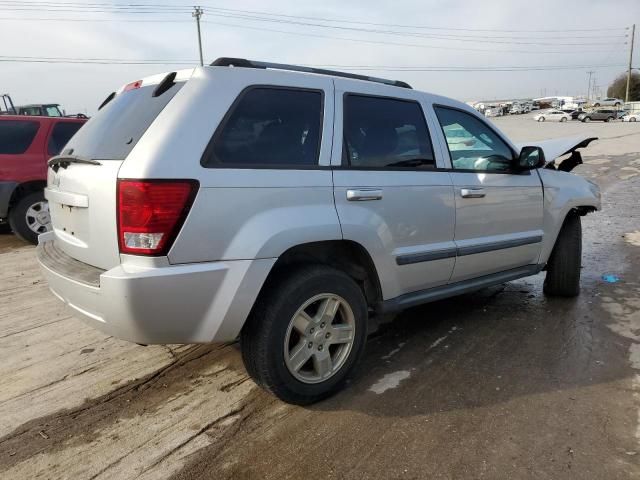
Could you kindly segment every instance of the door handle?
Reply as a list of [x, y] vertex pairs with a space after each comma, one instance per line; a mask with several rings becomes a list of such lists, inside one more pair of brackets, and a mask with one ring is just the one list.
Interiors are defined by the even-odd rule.
[[485, 193], [484, 189], [480, 188], [462, 188], [460, 191], [461, 197], [466, 198], [481, 198], [485, 197]]
[[382, 199], [382, 189], [349, 189], [346, 191], [347, 201], [363, 201], [378, 200]]

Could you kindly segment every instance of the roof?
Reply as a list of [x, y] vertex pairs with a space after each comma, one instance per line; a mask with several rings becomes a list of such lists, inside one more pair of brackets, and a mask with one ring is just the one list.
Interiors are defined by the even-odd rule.
[[0, 117], [0, 121], [7, 120], [5, 121], [12, 120], [16, 121], [20, 120], [24, 121], [35, 120], [41, 122], [51, 122], [66, 121], [76, 123], [85, 123], [88, 119], [81, 118], [67, 117], [57, 117], [43, 116], [21, 115], [6, 115], [2, 114]]
[[60, 104], [56, 103], [39, 103], [37, 104], [33, 104], [19, 105], [15, 106], [16, 109], [19, 108], [35, 107], [52, 106], [60, 106]]

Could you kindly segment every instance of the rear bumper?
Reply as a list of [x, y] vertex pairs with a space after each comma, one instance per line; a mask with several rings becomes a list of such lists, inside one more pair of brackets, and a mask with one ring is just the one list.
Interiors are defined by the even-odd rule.
[[0, 219], [7, 218], [9, 210], [9, 203], [11, 199], [13, 193], [18, 184], [15, 182], [4, 181], [0, 181]]
[[264, 281], [276, 259], [245, 260], [178, 265], [153, 268], [122, 264], [110, 270], [96, 273], [95, 268], [75, 260], [56, 249], [53, 243], [54, 232], [40, 235], [37, 251], [38, 259], [51, 291], [73, 311], [74, 315], [106, 334], [125, 340], [143, 344], [198, 343], [230, 341], [237, 337]]

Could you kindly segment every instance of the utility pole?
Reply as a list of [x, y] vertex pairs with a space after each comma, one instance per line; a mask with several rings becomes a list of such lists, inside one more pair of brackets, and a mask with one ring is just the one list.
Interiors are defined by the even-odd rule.
[[194, 11], [191, 16], [196, 19], [198, 39], [200, 65], [203, 66], [203, 56], [202, 47], [201, 34], [200, 19], [204, 12], [200, 6], [194, 6]]
[[588, 86], [586, 98], [587, 103], [589, 103], [590, 99], [591, 87], [591, 82], [592, 74], [596, 72], [593, 71], [588, 71], [589, 79], [588, 80]]
[[629, 94], [631, 78], [632, 67], [633, 51], [634, 46], [635, 28], [635, 24], [633, 24], [632, 28], [630, 49], [629, 64], [627, 76], [626, 90], [625, 99], [625, 103], [629, 101]]

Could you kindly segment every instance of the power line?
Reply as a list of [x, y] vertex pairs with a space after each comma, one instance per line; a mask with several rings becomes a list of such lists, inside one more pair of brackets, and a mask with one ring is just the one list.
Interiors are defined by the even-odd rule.
[[193, 20], [169, 19], [119, 19], [115, 20], [112, 18], [68, 18], [28, 17], [0, 17], [0, 21], [4, 20], [9, 21], [24, 21], [28, 22], [37, 21], [70, 22], [80, 22], [85, 23], [89, 22], [120, 23], [124, 22], [131, 23], [187, 23], [191, 24]]
[[[605, 50], [582, 50], [578, 52], [574, 50], [560, 51], [528, 50], [502, 50], [446, 46], [442, 45], [407, 43], [365, 39], [361, 38], [339, 37], [307, 32], [281, 30], [257, 26], [202, 20], [202, 24], [212, 24], [228, 27], [270, 32], [291, 35], [328, 39], [336, 41], [346, 41], [360, 43], [393, 46], [439, 49], [458, 51], [469, 51], [495, 53], [515, 53], [538, 54], [565, 54], [588, 53], [601, 53]], [[67, 18], [59, 19], [39, 18], [29, 20], [48, 20], [66, 22], [83, 22], [88, 21], [109, 22], [112, 20], [102, 19], [77, 19]], [[164, 22], [171, 23], [175, 22], [186, 23], [188, 20], [172, 19], [166, 19], [134, 20], [124, 19], [117, 22], [150, 22], [159, 23]], [[25, 19], [10, 17], [0, 17], [0, 20], [28, 20]]]
[[[401, 35], [448, 40], [453, 39], [461, 39], [461, 41], [471, 41], [476, 42], [476, 38], [485, 38], [493, 41], [488, 43], [507, 43], [541, 45], [570, 45], [574, 46], [593, 45], [611, 45], [611, 42], [603, 43], [588, 43], [564, 44], [555, 42], [547, 43], [525, 42], [493, 42], [494, 39], [504, 39], [513, 38], [518, 39], [518, 37], [508, 36], [482, 36], [443, 34], [424, 34], [417, 32], [405, 32], [387, 31], [364, 29], [348, 29], [370, 33], [375, 33]], [[15, 21], [44, 21], [67, 22], [108, 22], [159, 23], [184, 23], [189, 21], [174, 18], [168, 19], [119, 19], [115, 20], [111, 18], [72, 18], [66, 17], [62, 18], [40, 17], [0, 17], [0, 20]], [[588, 36], [575, 36], [567, 37], [553, 36], [545, 37], [545, 39], [555, 39], [572, 38], [576, 39], [595, 38], [626, 38], [626, 35], [607, 35], [595, 36], [592, 35]], [[258, 18], [236, 16], [218, 15], [213, 13], [210, 15], [231, 18], [253, 20]], [[326, 25], [313, 25], [316, 26], [334, 28]]]
[[448, 34], [435, 34], [415, 32], [404, 32], [393, 30], [386, 30], [330, 25], [325, 25], [317, 23], [275, 19], [255, 16], [231, 14], [227, 15], [213, 12], [209, 14], [217, 17], [283, 24], [308, 27], [309, 26], [337, 30], [400, 36], [414, 37], [445, 40], [463, 42], [526, 45], [574, 46], [581, 47], [585, 45], [611, 45], [611, 42], [587, 42], [571, 43], [549, 42], [541, 42], [510, 40], [509, 41], [497, 39], [487, 36], [478, 36], [474, 37]]
[[[333, 64], [302, 64], [297, 65], [312, 67], [370, 71], [421, 72], [435, 71], [440, 72], [467, 72], [524, 71], [539, 71], [572, 70], [591, 68], [598, 68], [621, 67], [625, 64], [591, 65], [553, 65], [531, 66], [484, 66], [480, 67], [458, 66], [417, 66], [403, 65], [399, 66], [387, 65], [355, 65]], [[67, 63], [76, 64], [137, 65], [198, 65], [199, 61], [195, 59], [131, 59], [97, 58], [55, 57], [13, 56], [0, 56], [0, 62], [31, 63]]]
[[[350, 19], [295, 15], [253, 10], [232, 9], [217, 7], [205, 2], [200, 4], [213, 10], [256, 15], [327, 22], [355, 24], [377, 26], [452, 31], [489, 32], [526, 34], [535, 33], [560, 33], [606, 31], [607, 32], [624, 30], [620, 27], [602, 27], [594, 28], [588, 27], [577, 29], [535, 29], [527, 30], [519, 29], [515, 30], [490, 28], [486, 29], [455, 27], [442, 27], [426, 25], [411, 24], [381, 23]], [[161, 14], [161, 10], [182, 9], [191, 9], [185, 5], [173, 4], [115, 3], [46, 2], [41, 1], [9, 0], [4, 0], [0, 3], [25, 7], [32, 7], [40, 9], [47, 6], [52, 7], [61, 6], [66, 8], [71, 7], [81, 8], [85, 7], [109, 9], [118, 9], [135, 11], [146, 10], [140, 13], [150, 13], [148, 9], [154, 9]]]
[[[348, 31], [361, 33], [423, 38], [435, 40], [443, 40], [459, 42], [482, 43], [513, 45], [532, 45], [562, 47], [566, 46], [573, 47], [580, 47], [596, 45], [611, 46], [612, 42], [592, 42], [564, 43], [556, 41], [549, 42], [535, 41], [516, 39], [506, 40], [511, 37], [496, 37], [484, 35], [480, 36], [433, 33], [409, 32], [334, 25], [300, 21], [230, 13], [219, 13], [209, 12], [210, 16], [258, 22], [274, 23], [279, 24], [321, 28], [342, 31]], [[70, 10], [62, 9], [52, 10], [41, 7], [37, 9], [31, 7], [27, 10], [21, 8], [12, 8], [8, 10], [29, 11], [64, 12], [87, 13], [80, 10]], [[155, 14], [167, 12], [142, 11], [120, 11], [115, 13], [136, 13]], [[88, 13], [112, 13], [114, 12], [99, 10], [93, 10]], [[615, 38], [625, 38], [622, 36], [608, 36]], [[183, 13], [187, 11], [178, 10]]]
[[236, 28], [270, 32], [308, 37], [323, 38], [339, 41], [347, 41], [361, 43], [390, 46], [397, 46], [459, 51], [469, 51], [493, 53], [515, 53], [538, 54], [564, 54], [603, 53], [603, 50], [562, 51], [522, 50], [508, 50], [486, 49], [463, 47], [457, 47], [441, 45], [433, 45], [397, 42], [346, 37], [338, 37], [327, 35], [304, 32], [299, 32], [282, 30], [224, 22], [214, 21], [204, 21], [201, 23], [212, 24]]

